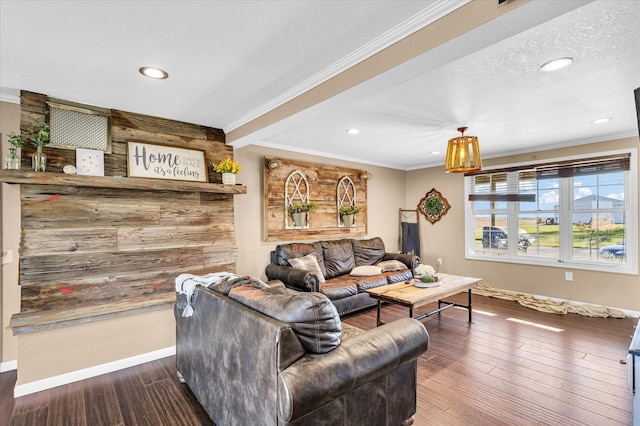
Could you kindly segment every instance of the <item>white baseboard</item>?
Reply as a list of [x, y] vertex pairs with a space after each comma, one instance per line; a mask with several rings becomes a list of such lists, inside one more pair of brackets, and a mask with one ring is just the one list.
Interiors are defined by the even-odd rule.
[[1, 373], [18, 369], [17, 368], [17, 360], [9, 360], [11, 361], [0, 362], [0, 373]]
[[101, 375], [170, 356], [175, 355], [176, 351], [176, 346], [166, 348], [107, 363], [44, 379], [15, 386], [14, 393], [15, 398], [48, 389]]
[[[574, 301], [546, 296], [539, 295], [533, 294], [532, 296], [536, 299], [540, 299], [544, 300], [548, 299], [554, 302], [566, 302], [576, 306], [591, 305], [597, 305], [593, 303], [591, 303]], [[640, 311], [636, 311], [619, 308], [605, 306], [606, 308], [613, 309], [620, 311], [626, 315], [624, 316], [635, 318], [640, 318]], [[499, 290], [512, 295], [523, 294], [522, 292], [512, 291], [511, 290], [499, 289]]]

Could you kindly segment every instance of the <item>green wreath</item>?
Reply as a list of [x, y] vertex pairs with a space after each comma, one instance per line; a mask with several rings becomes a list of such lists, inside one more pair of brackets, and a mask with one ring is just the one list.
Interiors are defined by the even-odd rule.
[[418, 205], [418, 209], [425, 217], [429, 222], [433, 224], [441, 219], [441, 217], [445, 215], [451, 207], [447, 199], [443, 197], [441, 193], [434, 188], [432, 188], [420, 201]]
[[431, 195], [424, 201], [423, 206], [424, 210], [430, 214], [434, 216], [438, 215], [442, 212], [444, 208], [444, 204], [441, 198], [436, 195]]

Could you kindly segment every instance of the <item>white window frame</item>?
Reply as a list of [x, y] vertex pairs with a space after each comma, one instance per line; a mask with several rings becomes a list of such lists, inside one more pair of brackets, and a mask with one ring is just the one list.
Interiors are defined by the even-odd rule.
[[[561, 242], [560, 249], [560, 259], [517, 256], [517, 244], [508, 244], [508, 256], [498, 256], [494, 254], [483, 254], [475, 251], [475, 229], [473, 203], [469, 201], [470, 189], [468, 182], [474, 176], [465, 176], [464, 182], [465, 200], [465, 259], [472, 260], [522, 264], [569, 269], [597, 271], [613, 273], [630, 274], [638, 275], [638, 150], [634, 148], [549, 159], [542, 162], [572, 161], [613, 155], [630, 154], [630, 166], [625, 184], [625, 214], [627, 218], [625, 226], [626, 235], [625, 242], [627, 254], [625, 263], [614, 263], [610, 264], [573, 261], [561, 261], [561, 259], [570, 259], [571, 245], [571, 233], [562, 227], [562, 223], [572, 223], [569, 206], [573, 191], [569, 192], [570, 183], [568, 177], [560, 180], [561, 191], [568, 191], [570, 196], [561, 197], [560, 204], [560, 234]], [[508, 226], [518, 230], [515, 202], [509, 202], [507, 209], [507, 220]], [[541, 160], [508, 165], [515, 168], [533, 166], [542, 161]], [[494, 170], [499, 171], [506, 166], [495, 166], [482, 169], [487, 172]]]

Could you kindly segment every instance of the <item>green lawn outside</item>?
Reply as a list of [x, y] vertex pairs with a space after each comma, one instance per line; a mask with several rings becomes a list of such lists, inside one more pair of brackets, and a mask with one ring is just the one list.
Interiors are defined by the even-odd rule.
[[[599, 247], [624, 241], [625, 237], [625, 226], [622, 224], [618, 225], [611, 225], [605, 229], [598, 232], [590, 228], [585, 228], [581, 229], [577, 226], [573, 225], [574, 244], [574, 248], [590, 248]], [[523, 225], [520, 227], [536, 239], [535, 245], [547, 247], [559, 247], [559, 225], [555, 224], [553, 225]], [[482, 240], [482, 229], [475, 231], [475, 240]]]

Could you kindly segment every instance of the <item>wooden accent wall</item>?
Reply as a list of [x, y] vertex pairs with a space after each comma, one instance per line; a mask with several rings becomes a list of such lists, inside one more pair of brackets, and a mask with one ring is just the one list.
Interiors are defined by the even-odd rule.
[[[263, 161], [263, 183], [264, 195], [263, 199], [264, 241], [277, 241], [312, 240], [336, 238], [349, 238], [367, 235], [367, 181], [361, 178], [362, 170], [312, 163], [280, 158], [283, 166], [272, 170], [267, 165], [272, 158], [265, 157]], [[310, 200], [318, 203], [318, 209], [310, 214], [309, 229], [285, 229], [284, 215], [287, 214], [284, 209], [285, 197], [285, 182], [288, 176], [295, 170], [301, 171], [308, 179]], [[354, 183], [356, 187], [356, 204], [364, 209], [357, 216], [357, 224], [352, 227], [339, 227], [337, 212], [337, 184], [343, 176], [349, 177]]]
[[[228, 156], [233, 158], [233, 147], [225, 145], [225, 135], [222, 130], [203, 126], [148, 116], [117, 110], [112, 110], [111, 121], [112, 153], [104, 155], [104, 170], [105, 176], [127, 176], [126, 147], [126, 140], [133, 140], [205, 151], [205, 156], [208, 162], [209, 183], [221, 183], [221, 175], [213, 170], [212, 163], [222, 161]], [[28, 134], [37, 122], [46, 121], [47, 107], [47, 96], [30, 92], [21, 91], [21, 131]], [[47, 156], [47, 172], [61, 173], [64, 165], [71, 164], [75, 166], [75, 149], [61, 149], [48, 146], [42, 150]], [[36, 149], [26, 142], [22, 152], [22, 169], [31, 169], [31, 155]]]
[[[12, 318], [13, 325], [24, 323], [25, 317], [40, 318], [41, 323], [57, 316], [68, 318], [71, 311], [80, 309], [86, 317], [93, 311], [108, 314], [110, 305], [119, 310], [147, 306], [155, 299], [161, 304], [173, 299], [175, 278], [184, 272], [199, 275], [217, 271], [235, 271], [237, 255], [234, 224], [233, 194], [191, 190], [194, 185], [185, 182], [185, 190], [178, 181], [159, 190], [151, 186], [130, 188], [125, 182], [136, 179], [96, 178], [88, 177], [92, 186], [21, 183], [21, 210], [22, 228], [20, 250], [21, 312]], [[113, 111], [112, 126], [112, 154], [105, 154], [105, 176], [118, 175], [126, 176], [126, 140], [135, 140], [203, 150], [209, 165], [209, 182], [221, 182], [220, 174], [213, 171], [211, 164], [233, 155], [232, 147], [226, 146], [222, 130], [145, 116], [122, 111]], [[27, 132], [36, 121], [44, 119], [46, 109], [45, 96], [23, 91], [21, 129]], [[46, 173], [60, 173], [65, 164], [75, 164], [75, 150], [44, 147], [50, 163]], [[22, 153], [22, 168], [30, 167], [30, 154], [34, 149], [26, 146]], [[99, 187], [99, 179], [109, 180], [108, 187]], [[122, 182], [122, 187], [114, 189], [113, 182]]]

